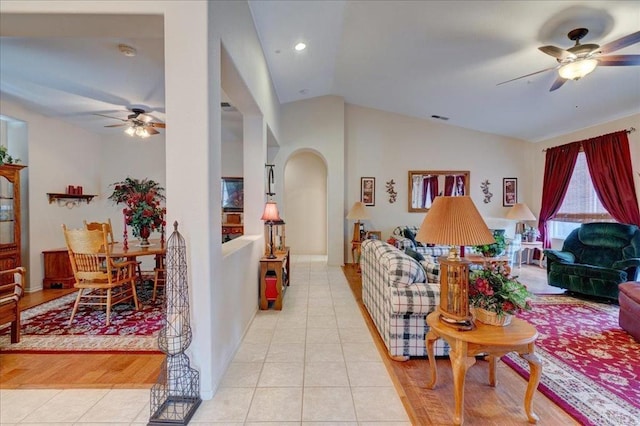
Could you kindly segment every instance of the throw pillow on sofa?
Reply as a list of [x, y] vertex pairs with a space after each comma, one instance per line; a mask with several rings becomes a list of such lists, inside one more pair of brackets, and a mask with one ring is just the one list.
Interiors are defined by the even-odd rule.
[[416, 241], [415, 239], [415, 235], [410, 229], [406, 228], [405, 228], [403, 233], [405, 238], [407, 238], [411, 240], [415, 247], [419, 247], [422, 246], [422, 243]]
[[420, 253], [410, 248], [406, 248], [405, 250], [405, 254], [406, 254], [414, 259], [419, 262], [421, 262], [425, 260], [425, 257]]
[[389, 257], [388, 271], [390, 283], [397, 286], [408, 286], [414, 283], [422, 283], [426, 282], [426, 274], [419, 262], [406, 255], [401, 251], [397, 250], [394, 255]]

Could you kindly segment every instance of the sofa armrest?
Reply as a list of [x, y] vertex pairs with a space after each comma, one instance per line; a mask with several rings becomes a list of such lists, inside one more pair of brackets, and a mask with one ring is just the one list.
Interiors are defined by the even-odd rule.
[[547, 249], [543, 251], [547, 257], [547, 261], [549, 262], [553, 261], [565, 263], [575, 263], [575, 257], [572, 253], [564, 251], [560, 251], [551, 249]]
[[389, 285], [390, 297], [389, 301], [392, 314], [399, 315], [425, 315], [434, 311], [437, 307], [439, 303], [440, 289], [438, 284], [422, 283], [416, 283], [409, 286]]
[[614, 262], [611, 268], [625, 270], [629, 268], [635, 267], [639, 267], [640, 265], [640, 258], [630, 258], [632, 259], [627, 259]]

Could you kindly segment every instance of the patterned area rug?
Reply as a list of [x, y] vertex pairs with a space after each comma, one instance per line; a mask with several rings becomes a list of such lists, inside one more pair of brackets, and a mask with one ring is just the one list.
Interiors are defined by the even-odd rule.
[[163, 325], [163, 298], [157, 298], [155, 303], [151, 301], [151, 288], [147, 282], [142, 288], [138, 287], [139, 311], [134, 310], [133, 305], [121, 304], [112, 307], [110, 326], [105, 325], [106, 311], [85, 306], [79, 308], [70, 327], [68, 323], [77, 293], [73, 293], [29, 309], [22, 312], [21, 342], [14, 344], [10, 344], [8, 325], [0, 329], [0, 352], [37, 352], [41, 353], [52, 352], [159, 352], [157, 345], [157, 336]]
[[[592, 302], [561, 295], [557, 296], [541, 296], [534, 303], [534, 310], [517, 315], [533, 324], [538, 329], [537, 352], [543, 364], [542, 378], [538, 389], [583, 425], [640, 425], [640, 344], [618, 326], [618, 306]], [[513, 353], [501, 359], [526, 379], [529, 375], [528, 363]]]

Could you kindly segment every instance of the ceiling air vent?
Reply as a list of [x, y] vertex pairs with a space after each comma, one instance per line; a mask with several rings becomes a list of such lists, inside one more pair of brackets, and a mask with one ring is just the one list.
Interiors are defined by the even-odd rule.
[[228, 112], [237, 112], [237, 109], [229, 103], [227, 102], [221, 102], [221, 107], [223, 111]]

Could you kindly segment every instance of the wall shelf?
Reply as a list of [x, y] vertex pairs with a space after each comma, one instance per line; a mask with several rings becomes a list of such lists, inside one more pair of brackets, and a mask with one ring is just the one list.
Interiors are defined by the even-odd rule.
[[63, 205], [71, 208], [80, 204], [80, 202], [85, 201], [88, 205], [96, 195], [89, 195], [91, 194], [84, 195], [80, 195], [61, 193], [47, 193], [49, 204], [56, 202], [61, 206]]

